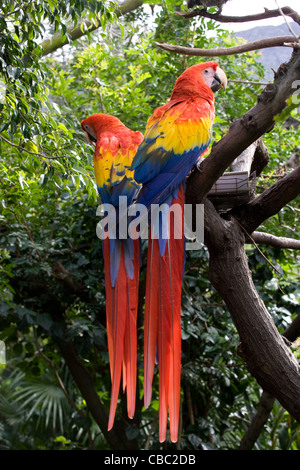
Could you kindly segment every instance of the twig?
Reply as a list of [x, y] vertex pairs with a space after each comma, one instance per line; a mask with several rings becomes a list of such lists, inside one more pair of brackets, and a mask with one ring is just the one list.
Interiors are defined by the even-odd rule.
[[41, 261], [42, 263], [43, 259], [42, 255], [37, 246], [31, 233], [26, 221], [26, 219], [22, 213], [22, 216], [23, 222], [21, 221], [19, 217], [14, 211], [15, 210], [10, 209], [10, 211], [13, 215], [17, 221], [19, 225], [22, 225], [26, 232], [32, 244], [34, 245], [35, 249], [40, 261]]
[[[5, 18], [10, 17], [8, 16], [14, 15], [14, 14], [19, 12], [21, 10], [20, 8], [16, 8], [16, 9], [12, 11], [5, 14], [4, 17]], [[9, 21], [15, 21], [13, 20], [15, 19], [11, 20]]]
[[282, 276], [282, 273], [271, 263], [258, 246], [254, 239], [253, 238], [247, 231], [239, 222], [235, 217], [235, 220], [245, 234], [248, 239], [253, 243], [256, 248], [266, 261], [279, 276]]
[[44, 154], [42, 154], [38, 152], [34, 152], [30, 151], [23, 147], [10, 141], [4, 137], [5, 136], [0, 135], [0, 138], [7, 143], [13, 147], [17, 148], [21, 151], [23, 151], [29, 154], [33, 155], [46, 159], [55, 160], [53, 159], [64, 158], [69, 158], [66, 156], [59, 156], [51, 157]]
[[[224, 16], [221, 14], [213, 14], [208, 12], [203, 9], [197, 9], [187, 12], [175, 12], [180, 16], [187, 18], [195, 17], [196, 16], [201, 16], [205, 18], [212, 19], [221, 23], [240, 23], [244, 22], [257, 21], [271, 18], [281, 16], [279, 9], [273, 10], [269, 10], [265, 8], [265, 12], [252, 15], [242, 16]], [[286, 15], [292, 18], [296, 22], [300, 25], [300, 15], [295, 11], [289, 7], [284, 7], [280, 10]]]
[[282, 36], [280, 37], [268, 38], [255, 41], [248, 43], [230, 47], [224, 47], [208, 49], [204, 49], [180, 46], [171, 44], [154, 42], [156, 45], [161, 48], [168, 51], [185, 55], [194, 56], [212, 57], [219, 56], [225, 56], [237, 54], [266, 48], [282, 46], [287, 47], [294, 47], [293, 36]]
[[186, 394], [186, 398], [188, 411], [189, 420], [191, 425], [194, 425], [195, 423], [193, 408], [192, 400], [191, 395], [191, 391], [189, 386], [187, 386], [185, 390]]
[[278, 9], [284, 20], [289, 30], [296, 40], [296, 42], [300, 43], [299, 42], [299, 39], [297, 37], [295, 33], [288, 22], [286, 18], [286, 16], [283, 12], [281, 8], [278, 4], [278, 2], [279, 1], [275, 0], [276, 6], [277, 4]]

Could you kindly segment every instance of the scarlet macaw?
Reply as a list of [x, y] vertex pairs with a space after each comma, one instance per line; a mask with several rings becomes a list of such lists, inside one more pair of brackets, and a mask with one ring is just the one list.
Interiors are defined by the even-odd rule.
[[[163, 238], [158, 220], [152, 220], [151, 225], [157, 228], [149, 236], [145, 306], [144, 341], [144, 404], [147, 408], [151, 402], [153, 376], [156, 355], [158, 351], [159, 381], [159, 438], [162, 443], [166, 438], [167, 419], [169, 412], [171, 441], [177, 442], [178, 436], [180, 397], [181, 353], [181, 327], [180, 320], [182, 280], [184, 265], [184, 233], [183, 214], [185, 179], [200, 157], [206, 150], [211, 140], [214, 117], [214, 92], [221, 87], [225, 88], [227, 83], [226, 75], [218, 66], [216, 62], [199, 63], [189, 68], [177, 79], [168, 103], [156, 109], [148, 121], [143, 141], [140, 145], [133, 160], [131, 168], [134, 172], [134, 179], [142, 185], [136, 202], [144, 204], [150, 209], [151, 204], [167, 204], [167, 211], [179, 204], [181, 208], [181, 218], [174, 222], [170, 219], [168, 223], [169, 239]], [[182, 233], [178, 236], [178, 228]]]
[[[122, 370], [123, 382], [123, 390], [127, 389], [127, 406], [128, 416], [132, 419], [135, 409], [136, 390], [137, 334], [136, 329], [140, 259], [139, 250], [139, 240], [113, 238], [112, 234], [103, 240], [106, 299], [106, 311], [107, 331], [111, 378], [112, 386], [108, 430], [113, 426], [116, 409]], [[94, 168], [99, 195], [103, 204], [110, 204], [118, 211], [119, 203], [119, 196], [126, 196], [128, 206], [130, 205], [138, 187], [133, 178], [133, 172], [130, 167], [138, 146], [144, 138], [140, 132], [135, 132], [126, 127], [118, 118], [100, 112], [81, 121], [81, 126], [86, 135], [88, 142], [95, 145], [94, 162]]]

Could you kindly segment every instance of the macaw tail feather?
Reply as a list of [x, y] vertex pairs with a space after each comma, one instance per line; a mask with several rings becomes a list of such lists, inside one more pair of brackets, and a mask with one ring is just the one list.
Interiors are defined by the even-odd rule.
[[[136, 390], [137, 336], [137, 317], [138, 295], [139, 271], [140, 262], [139, 255], [139, 240], [115, 240], [113, 242], [107, 238], [103, 241], [104, 255], [105, 276], [106, 298], [106, 312], [108, 347], [110, 364], [111, 384], [112, 382], [111, 399], [108, 426], [109, 431], [113, 426], [120, 386], [121, 376], [123, 374], [123, 391], [127, 391], [127, 409], [129, 418], [133, 418], [135, 410]], [[114, 268], [111, 263], [112, 259], [119, 259], [117, 274], [113, 273]], [[127, 269], [130, 264], [132, 269]]]
[[[144, 345], [144, 404], [147, 408], [151, 402], [152, 388], [152, 382], [156, 357], [158, 353], [159, 379], [159, 439], [161, 443], [166, 439], [167, 419], [169, 413], [171, 441], [176, 442], [178, 438], [180, 399], [181, 351], [181, 324], [180, 320], [182, 279], [184, 264], [184, 196], [183, 185], [181, 185], [177, 195], [173, 199], [169, 210], [170, 217], [168, 221], [169, 237], [165, 240], [149, 235], [145, 308]], [[173, 210], [176, 204], [176, 211]]]

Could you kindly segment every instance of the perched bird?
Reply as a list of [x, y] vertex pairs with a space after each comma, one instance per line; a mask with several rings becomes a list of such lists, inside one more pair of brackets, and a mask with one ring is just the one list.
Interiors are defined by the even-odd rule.
[[133, 418], [135, 410], [136, 390], [137, 334], [136, 329], [140, 262], [139, 245], [140, 241], [131, 239], [126, 232], [121, 235], [118, 231], [119, 214], [120, 210], [119, 204], [120, 196], [126, 197], [127, 207], [131, 204], [138, 187], [133, 178], [133, 172], [129, 169], [137, 149], [143, 138], [141, 132], [135, 132], [126, 127], [118, 118], [110, 115], [99, 113], [86, 118], [81, 122], [81, 126], [86, 135], [88, 142], [95, 146], [94, 159], [94, 167], [98, 191], [102, 204], [110, 205], [116, 212], [115, 235], [109, 227], [103, 242], [106, 300], [106, 318], [111, 380], [112, 386], [108, 430], [112, 428], [114, 421], [120, 385], [121, 371], [123, 379], [123, 388], [127, 393], [127, 409], [129, 418]]
[[[149, 211], [156, 204], [162, 204], [163, 213], [150, 214], [151, 222], [148, 244], [147, 275], [146, 282], [144, 335], [144, 404], [147, 408], [151, 401], [152, 385], [156, 356], [158, 354], [159, 380], [159, 438], [162, 443], [166, 438], [167, 421], [169, 413], [170, 429], [170, 438], [175, 443], [178, 439], [180, 396], [181, 356], [181, 325], [180, 321], [182, 280], [185, 260], [183, 215], [185, 194], [185, 179], [200, 157], [206, 150], [211, 140], [214, 115], [214, 93], [221, 87], [225, 88], [227, 83], [226, 75], [214, 61], [195, 65], [187, 69], [176, 81], [169, 101], [163, 106], [157, 108], [148, 120], [143, 140], [133, 160], [131, 168], [134, 172], [134, 179], [142, 185], [136, 201], [147, 206]], [[176, 206], [174, 217], [170, 214]]]

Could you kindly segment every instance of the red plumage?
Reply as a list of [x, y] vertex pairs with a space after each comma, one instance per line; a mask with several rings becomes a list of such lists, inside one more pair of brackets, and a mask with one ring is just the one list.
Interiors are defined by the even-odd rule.
[[[170, 207], [169, 234], [163, 256], [160, 253], [159, 240], [150, 235], [149, 240], [147, 271], [144, 335], [144, 364], [145, 390], [144, 403], [146, 408], [150, 405], [152, 392], [152, 382], [157, 351], [159, 370], [159, 439], [162, 443], [166, 439], [167, 419], [169, 413], [170, 421], [170, 433], [172, 442], [176, 442], [178, 438], [178, 427], [180, 400], [181, 352], [181, 322], [180, 318], [181, 308], [181, 295], [184, 258], [184, 222], [183, 217], [184, 193], [182, 184], [178, 193], [178, 197], [173, 199]], [[172, 211], [175, 206], [176, 210], [174, 217]], [[175, 233], [179, 226], [181, 233]]]
[[111, 401], [108, 428], [109, 431], [113, 426], [120, 386], [121, 374], [123, 371], [123, 391], [127, 391], [127, 410], [129, 418], [133, 418], [135, 410], [136, 392], [137, 343], [137, 334], [136, 330], [138, 301], [139, 271], [139, 240], [134, 240], [134, 276], [131, 280], [126, 272], [123, 244], [121, 248], [120, 263], [118, 277], [114, 286], [111, 285], [110, 276], [111, 263], [110, 254], [110, 241], [107, 237], [104, 241], [105, 278], [106, 298], [106, 312], [108, 345], [110, 361], [111, 383], [112, 381]]
[[[167, 421], [169, 416], [171, 441], [177, 442], [178, 436], [180, 405], [181, 347], [181, 293], [185, 254], [184, 249], [184, 191], [185, 179], [199, 158], [206, 150], [211, 140], [212, 126], [214, 115], [214, 93], [221, 85], [226, 86], [226, 76], [215, 61], [190, 67], [177, 79], [169, 102], [154, 111], [148, 121], [143, 141], [140, 145], [132, 164], [135, 180], [143, 185], [138, 197], [138, 202], [145, 204], [149, 210], [152, 203], [166, 205], [170, 215], [175, 207], [180, 207], [180, 216], [168, 222], [169, 238], [164, 242], [161, 232], [156, 239], [153, 234], [149, 237], [145, 305], [144, 342], [144, 407], [150, 406], [152, 391], [152, 383], [156, 358], [158, 355], [159, 381], [159, 439], [162, 443], [166, 439]], [[151, 223], [157, 224], [157, 219], [151, 216]]]
[[[106, 298], [106, 317], [108, 348], [110, 361], [111, 389], [111, 399], [108, 423], [108, 431], [113, 427], [120, 386], [121, 376], [123, 376], [123, 391], [127, 391], [127, 409], [129, 418], [133, 418], [135, 412], [136, 392], [137, 346], [137, 317], [140, 259], [140, 240], [122, 239], [115, 238], [110, 231], [103, 241], [104, 266]], [[132, 203], [132, 198], [139, 187], [133, 179], [133, 172], [129, 169], [137, 148], [143, 138], [141, 133], [130, 130], [116, 117], [100, 113], [86, 118], [81, 124], [82, 128], [86, 134], [88, 141], [95, 144], [94, 165], [98, 191], [102, 202], [109, 206], [108, 211], [114, 210], [118, 220], [119, 210], [118, 201], [120, 196], [127, 196], [127, 207]]]

